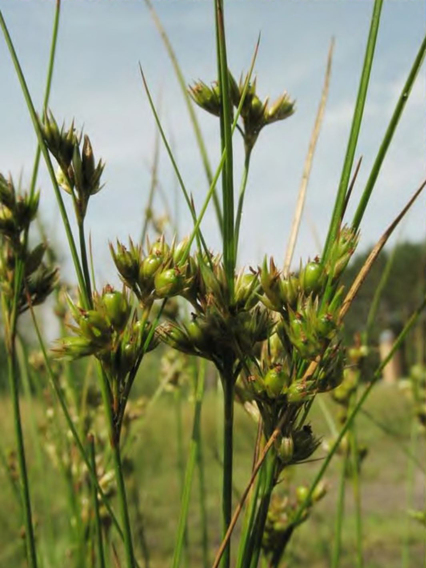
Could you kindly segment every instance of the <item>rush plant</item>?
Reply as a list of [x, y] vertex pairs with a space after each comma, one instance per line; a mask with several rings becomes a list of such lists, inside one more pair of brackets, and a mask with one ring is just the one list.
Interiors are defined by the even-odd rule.
[[[43, 263], [44, 245], [29, 247], [28, 231], [37, 211], [39, 197], [34, 183], [28, 195], [17, 191], [12, 180], [0, 176], [0, 233], [3, 247], [0, 257], [1, 301], [15, 423], [28, 566], [36, 568], [38, 560], [19, 406], [16, 342], [18, 315], [27, 310], [32, 311], [48, 377], [52, 383], [85, 474], [82, 493], [91, 499], [84, 516], [76, 507], [83, 552], [74, 565], [139, 567], [126, 484], [123, 433], [126, 427], [133, 387], [145, 356], [159, 347], [176, 350], [171, 360], [188, 362], [194, 405], [192, 438], [182, 484], [182, 503], [172, 564], [176, 568], [182, 563], [194, 470], [198, 463], [201, 482], [203, 477], [201, 423], [206, 367], [215, 369], [223, 392], [222, 494], [221, 499], [222, 541], [211, 566], [257, 568], [262, 555], [268, 567], [278, 568], [293, 534], [326, 492], [322, 477], [381, 373], [385, 360], [360, 395], [352, 398], [346, 367], [352, 362], [343, 343], [343, 321], [358, 291], [387, 240], [425, 186], [421, 186], [385, 232], [348, 290], [342, 285], [342, 276], [358, 245], [363, 217], [388, 149], [426, 52], [426, 37], [414, 61], [352, 219], [345, 214], [354, 182], [354, 162], [373, 63], [383, 1], [375, 0], [348, 145], [324, 246], [320, 257], [304, 260], [294, 272], [266, 253], [260, 266], [244, 268], [238, 266], [239, 239], [250, 168], [257, 144], [263, 143], [270, 126], [283, 128], [296, 109], [294, 99], [284, 91], [273, 103], [261, 98], [253, 71], [258, 45], [248, 72], [237, 82], [228, 67], [224, 1], [214, 0], [217, 53], [217, 76], [211, 85], [207, 79], [189, 85], [185, 97], [219, 119], [221, 157], [215, 171], [210, 167], [196, 119], [191, 113], [210, 185], [203, 206], [197, 212], [178, 166], [141, 68], [142, 79], [160, 134], [194, 223], [187, 238], [167, 239], [164, 233], [152, 242], [147, 237], [148, 217], [142, 229], [142, 242], [133, 234], [126, 245], [111, 237], [110, 251], [122, 285], [117, 289], [109, 284], [96, 287], [86, 235], [86, 215], [103, 186], [104, 162], [96, 159], [90, 138], [72, 124], [61, 126], [47, 105], [37, 114], [1, 10], [0, 22], [38, 139], [37, 161], [41, 151], [50, 175], [69, 244], [79, 286], [67, 295], [61, 336], [47, 354], [33, 310], [57, 287], [57, 271]], [[345, 421], [310, 487], [301, 486], [287, 499], [280, 502], [275, 491], [288, 470], [310, 460], [322, 442], [310, 421], [310, 410], [317, 396], [333, 391], [346, 405]], [[253, 467], [235, 510], [233, 504], [235, 424], [234, 411], [236, 401], [251, 411], [259, 431], [253, 450]], [[102, 423], [107, 436], [96, 436], [96, 419], [86, 428], [78, 422], [87, 419], [91, 389], [76, 392], [74, 401], [64, 396], [61, 373], [55, 374], [54, 364], [63, 365], [63, 374], [83, 384], [82, 368], [94, 373], [104, 412]], [[201, 224], [212, 199], [222, 236], [222, 251], [212, 252]], [[239, 192], [235, 190], [234, 146], [236, 129], [243, 139], [244, 160]], [[245, 511], [237, 554], [232, 555], [232, 536], [239, 514]], [[396, 340], [392, 353], [396, 350], [424, 308], [425, 299]], [[72, 202], [78, 234], [75, 240], [63, 199]], [[114, 482], [101, 483], [110, 459], [113, 464]], [[121, 516], [115, 515], [110, 498], [116, 494]], [[207, 535], [204, 529], [204, 566], [208, 565]], [[162, 370], [167, 383], [171, 363]], [[77, 477], [69, 475], [71, 491]], [[114, 546], [116, 536], [124, 548]], [[89, 554], [85, 542], [92, 542]]]

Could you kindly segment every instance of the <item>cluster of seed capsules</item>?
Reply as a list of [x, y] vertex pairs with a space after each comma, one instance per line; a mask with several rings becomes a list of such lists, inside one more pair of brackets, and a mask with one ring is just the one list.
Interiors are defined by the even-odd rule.
[[[169, 246], [163, 238], [147, 246], [147, 251], [130, 241], [128, 248], [119, 242], [111, 250], [114, 261], [125, 287], [134, 293], [143, 315], [149, 313], [155, 301], [183, 297], [191, 306], [190, 320], [162, 322], [154, 331], [145, 316], [139, 319], [135, 308], [132, 317], [128, 293], [115, 291], [108, 287], [93, 296], [93, 309], [85, 310], [69, 302], [76, 325], [72, 329], [77, 335], [63, 339], [58, 348], [59, 352], [72, 358], [93, 354], [101, 360], [109, 375], [124, 384], [125, 376], [135, 368], [150, 336], [149, 348], [153, 348], [159, 339], [179, 351], [211, 360], [222, 374], [225, 365], [232, 366], [234, 382], [239, 377], [247, 392], [257, 403], [264, 416], [266, 428], [273, 428], [277, 418], [277, 411], [295, 402], [297, 408], [317, 393], [328, 391], [339, 384], [343, 370], [343, 350], [336, 339], [342, 295], [337, 282], [356, 245], [356, 234], [344, 228], [334, 244], [327, 262], [323, 264], [319, 259], [309, 262], [298, 273], [285, 277], [276, 267], [272, 259], [257, 270], [239, 273], [229, 283], [220, 257], [206, 252], [190, 255], [187, 239]], [[308, 377], [303, 377], [307, 367], [314, 360], [318, 361], [315, 373]], [[327, 283], [335, 289], [329, 301], [322, 296]], [[318, 444], [311, 438], [311, 449]]]
[[[275, 566], [275, 559], [281, 559], [283, 550], [292, 532], [297, 526], [306, 521], [310, 514], [312, 507], [324, 497], [327, 492], [327, 488], [324, 483], [320, 483], [315, 490], [310, 498], [308, 506], [304, 506], [310, 489], [304, 485], [297, 486], [294, 498], [288, 494], [281, 496], [274, 494], [268, 511], [262, 542], [262, 547], [264, 555], [270, 562], [269, 566]], [[297, 511], [302, 504], [304, 507], [303, 514], [297, 522], [295, 522]]]
[[[246, 151], [251, 152], [263, 127], [290, 117], [295, 112], [295, 103], [285, 91], [278, 99], [270, 105], [268, 96], [262, 101], [257, 94], [256, 78], [250, 82], [248, 77], [241, 76], [238, 84], [230, 72], [228, 74], [230, 99], [235, 110], [241, 106], [242, 130]], [[222, 104], [219, 84], [215, 82], [210, 86], [199, 80], [189, 87], [188, 92], [194, 102], [209, 113], [219, 117], [222, 113]]]
[[6, 179], [0, 173], [0, 235], [3, 241], [0, 251], [0, 279], [1, 293], [8, 303], [12, 304], [15, 294], [15, 274], [18, 262], [23, 264], [23, 276], [18, 297], [18, 314], [28, 309], [30, 305], [41, 304], [52, 291], [57, 281], [57, 269], [51, 269], [42, 261], [47, 247], [42, 243], [30, 250], [28, 243], [28, 233], [31, 222], [35, 219], [37, 213], [39, 201], [39, 193], [19, 195], [16, 190], [12, 179]]
[[56, 175], [59, 186], [69, 194], [73, 196], [76, 215], [79, 223], [84, 219], [90, 197], [102, 190], [101, 179], [105, 164], [100, 160], [96, 163], [91, 143], [88, 135], [77, 134], [73, 121], [68, 129], [63, 125], [59, 127], [52, 113], [46, 111], [41, 124], [41, 129], [44, 140], [49, 150], [57, 162], [59, 167]]
[[[62, 338], [52, 351], [58, 357], [72, 359], [93, 355], [100, 360], [115, 390], [122, 388], [126, 378], [138, 364], [143, 354], [154, 348], [156, 344], [156, 339], [151, 329], [150, 323], [139, 318], [136, 311], [132, 311], [130, 301], [127, 293], [118, 291], [107, 285], [100, 294], [94, 292], [92, 300], [94, 306], [90, 309], [84, 309], [76, 304], [68, 296], [68, 303], [75, 323], [67, 326], [76, 334]], [[120, 392], [115, 392], [114, 400], [118, 401]]]

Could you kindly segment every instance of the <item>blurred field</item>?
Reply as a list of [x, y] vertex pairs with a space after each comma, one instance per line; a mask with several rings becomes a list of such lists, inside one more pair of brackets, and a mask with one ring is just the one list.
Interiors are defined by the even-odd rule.
[[[379, 384], [365, 408], [377, 420], [397, 434], [398, 438], [387, 435], [365, 416], [359, 416], [358, 437], [360, 442], [367, 444], [369, 452], [362, 469], [362, 490], [366, 568], [401, 567], [401, 548], [407, 525], [410, 532], [411, 567], [424, 566], [425, 556], [425, 528], [406, 516], [406, 483], [407, 457], [403, 450], [409, 446], [410, 404], [397, 388]], [[164, 568], [170, 564], [179, 509], [179, 478], [176, 433], [176, 418], [173, 393], [164, 393], [147, 419], [135, 424], [135, 436], [130, 448], [135, 469], [128, 481], [131, 506], [135, 515], [135, 501], [131, 492], [137, 490], [139, 497], [139, 516], [134, 518], [135, 542], [142, 559], [140, 530], [143, 530], [149, 551], [151, 568]], [[64, 550], [70, 545], [63, 536], [69, 534], [69, 514], [66, 509], [67, 497], [61, 474], [50, 465], [45, 454], [39, 455], [31, 438], [29, 406], [23, 402], [23, 412], [26, 422], [31, 485], [35, 501], [35, 512], [39, 531], [43, 532], [42, 542], [47, 546], [53, 567], [63, 566]], [[333, 539], [335, 509], [340, 463], [338, 456], [331, 465], [326, 477], [330, 488], [326, 497], [317, 505], [311, 517], [297, 533], [291, 545], [288, 566], [308, 566], [312, 568], [330, 567], [330, 555]], [[220, 436], [215, 424], [221, 412], [218, 399], [213, 391], [208, 391], [203, 409], [203, 435], [208, 517], [211, 555], [219, 542], [220, 520], [220, 483], [221, 469], [217, 453]], [[23, 566], [20, 537], [19, 509], [3, 465], [0, 470], [0, 568]], [[235, 457], [236, 489], [241, 491], [249, 476], [255, 428], [249, 417], [237, 408]], [[197, 480], [195, 476], [188, 534], [191, 566], [201, 566], [201, 536]], [[344, 530], [344, 551], [341, 564], [342, 568], [355, 566], [354, 547], [355, 529], [350, 481], [347, 492], [347, 511]], [[0, 402], [2, 449], [9, 449], [12, 438], [9, 400], [4, 397]], [[312, 417], [313, 430], [327, 439], [329, 432], [319, 407], [314, 407]], [[318, 461], [298, 467], [294, 483], [310, 481], [318, 466]], [[423, 473], [416, 467], [416, 503], [420, 509], [425, 502]], [[189, 442], [193, 409], [188, 402], [184, 402], [185, 441]], [[425, 464], [425, 447], [422, 443], [417, 452], [417, 459]], [[337, 407], [326, 398], [328, 408], [334, 412]], [[41, 422], [41, 411], [38, 405], [36, 421]], [[320, 448], [314, 456], [320, 458], [324, 451]]]

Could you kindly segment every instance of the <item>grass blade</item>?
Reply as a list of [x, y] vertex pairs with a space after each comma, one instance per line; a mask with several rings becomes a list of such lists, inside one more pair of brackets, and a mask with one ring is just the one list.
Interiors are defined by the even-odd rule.
[[360, 224], [380, 171], [382, 165], [404, 109], [408, 100], [417, 76], [424, 60], [426, 53], [426, 36], [425, 36], [413, 64], [396, 105], [395, 109], [389, 124], [372, 169], [362, 196], [352, 222], [353, 227], [357, 229]]
[[373, 63], [376, 42], [379, 26], [383, 0], [375, 0], [371, 21], [370, 29], [361, 77], [348, 144], [337, 195], [326, 241], [323, 255], [326, 259], [330, 244], [335, 240], [342, 220], [342, 213], [344, 206], [358, 139], [362, 121], [370, 75]]

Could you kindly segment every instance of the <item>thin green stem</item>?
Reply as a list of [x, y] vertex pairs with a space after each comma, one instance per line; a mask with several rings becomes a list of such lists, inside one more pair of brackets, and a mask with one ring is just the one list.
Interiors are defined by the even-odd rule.
[[240, 191], [237, 212], [235, 227], [235, 244], [236, 250], [235, 255], [237, 259], [240, 228], [242, 216], [245, 194], [247, 184], [250, 165], [250, 161], [252, 149], [246, 149], [244, 165], [243, 173], [241, 181]]
[[[203, 450], [202, 430], [201, 425], [201, 417], [200, 415], [199, 423], [194, 435], [198, 450], [196, 456], [196, 461], [198, 476], [199, 494], [201, 539], [202, 545], [203, 568], [209, 568], [209, 547], [208, 530], [207, 507], [206, 499], [207, 493], [205, 479], [205, 474]], [[197, 383], [195, 390], [196, 406], [200, 400], [200, 408], [203, 399], [204, 393], [205, 374], [206, 366], [206, 361], [202, 358], [199, 365]]]
[[229, 89], [229, 74], [227, 60], [223, 0], [215, 0], [216, 35], [218, 59], [218, 79], [221, 101], [220, 129], [221, 133], [221, 151], [226, 150], [226, 158], [223, 170], [222, 181], [223, 216], [223, 261], [229, 289], [229, 298], [232, 302], [234, 290], [234, 276], [236, 260], [236, 252], [234, 226], [234, 199], [233, 176], [232, 118], [232, 104]]
[[[204, 140], [191, 99], [188, 95], [186, 82], [171, 43], [165, 30], [153, 6], [151, 0], [145, 0], [168, 53], [185, 100], [200, 152], [205, 172], [209, 185], [212, 185], [213, 176]], [[221, 207], [215, 188], [213, 194], [213, 201], [220, 231], [223, 232], [223, 224]]]
[[[38, 141], [41, 151], [45, 159], [46, 165], [50, 176], [57, 201], [67, 238], [68, 243], [76, 272], [79, 285], [81, 290], [85, 290], [83, 273], [78, 256], [77, 248], [75, 243], [70, 224], [61, 193], [55, 174], [48, 150], [44, 141], [39, 122], [32, 99], [30, 94], [10, 35], [1, 11], [0, 9], [0, 25], [14, 65], [15, 69], [28, 109]], [[87, 298], [83, 298], [83, 302], [87, 304]]]
[[248, 545], [250, 540], [249, 537], [251, 533], [255, 519], [256, 508], [257, 504], [260, 487], [263, 482], [263, 468], [257, 477], [256, 482], [250, 496], [250, 500], [244, 517], [243, 526], [240, 539], [236, 568], [243, 568], [248, 565], [249, 561], [247, 558]]
[[194, 419], [188, 459], [185, 472], [182, 496], [180, 512], [175, 546], [172, 567], [179, 568], [185, 540], [185, 534], [187, 523], [192, 485], [194, 471], [199, 451], [201, 424], [201, 413], [204, 394], [205, 376], [205, 365], [200, 365], [200, 371], [198, 379], [195, 400]]
[[201, 430], [200, 428], [199, 437], [197, 441], [198, 446], [197, 459], [197, 466], [199, 490], [200, 522], [202, 548], [203, 568], [209, 568], [209, 544], [208, 529], [207, 506], [206, 499], [207, 493], [205, 479], [205, 473], [203, 451], [203, 445], [201, 435]]
[[[226, 535], [228, 527], [231, 521], [232, 511], [232, 494], [233, 472], [233, 433], [234, 411], [234, 379], [231, 367], [224, 372], [222, 376], [222, 381], [224, 401], [224, 424], [223, 447], [223, 474], [222, 497], [222, 531], [223, 537]], [[231, 544], [229, 540], [222, 556], [221, 568], [230, 568], [231, 552]]]
[[91, 480], [96, 486], [102, 501], [106, 508], [119, 535], [123, 539], [123, 532], [115, 514], [99, 483], [97, 478], [91, 467], [91, 463], [71, 417], [60, 385], [53, 371], [48, 357], [46, 349], [33, 308], [30, 305], [30, 310], [37, 337], [51, 385], [57, 397], [68, 427], [70, 430], [81, 456], [87, 467]]
[[[58, 34], [60, 17], [61, 0], [56, 0], [56, 6], [53, 27], [50, 51], [44, 98], [43, 105], [44, 113], [47, 109], [50, 96], [56, 52]], [[38, 174], [39, 165], [41, 153], [40, 145], [37, 145], [36, 153], [35, 155], [32, 175], [30, 187], [30, 196], [34, 195]]]
[[[414, 464], [412, 460], [408, 460], [407, 466], [406, 489], [406, 509], [407, 507], [405, 522], [405, 527], [402, 554], [402, 561], [401, 568], [409, 568], [410, 562], [410, 547], [411, 525], [412, 521], [408, 515], [408, 511], [413, 508], [414, 498]], [[410, 444], [410, 454], [415, 455], [417, 448], [417, 418], [414, 414], [411, 419]]]
[[[194, 222], [194, 233], [197, 218], [193, 202], [187, 190], [179, 169], [163, 128], [146, 80], [141, 65], [140, 67], [140, 71], [143, 83], [148, 99], [149, 103], [162, 139], [171, 162], [181, 189]], [[199, 245], [199, 249], [201, 250], [201, 244], [203, 244], [204, 250], [208, 250], [203, 238], [199, 225], [196, 230], [196, 234]]]
[[140, 243], [141, 246], [144, 246], [145, 241], [147, 234], [149, 223], [152, 218], [152, 209], [154, 196], [157, 185], [158, 180], [157, 176], [158, 172], [159, 154], [159, 149], [160, 133], [157, 128], [154, 145], [154, 150], [153, 161], [151, 171], [151, 181], [145, 213], [141, 234]]
[[[95, 514], [95, 518], [96, 540], [98, 555], [98, 568], [105, 568], [105, 560], [104, 551], [102, 530], [102, 526], [100, 517], [98, 495], [96, 484], [92, 484], [92, 493], [93, 503]], [[96, 460], [95, 445], [94, 436], [89, 437], [90, 456], [92, 469], [96, 476]]]
[[[24, 402], [26, 403], [27, 433], [29, 429], [29, 442], [34, 451], [35, 463], [38, 475], [42, 478], [45, 470], [45, 466], [42, 451], [42, 441], [38, 427], [33, 400], [32, 386], [30, 380], [29, 364], [27, 351], [20, 337], [16, 342], [16, 357], [18, 365], [19, 374], [21, 381]], [[47, 559], [47, 564], [56, 563], [52, 556], [54, 552], [53, 547], [48, 545], [48, 538], [52, 544], [55, 540], [53, 526], [53, 520], [50, 515], [46, 520], [45, 525], [45, 533], [47, 538], [39, 539], [38, 544], [39, 554], [40, 560]], [[51, 491], [48, 485], [44, 485], [43, 489], [42, 506], [48, 509], [51, 496]], [[35, 395], [40, 394], [37, 390]]]
[[127, 568], [135, 568], [132, 538], [130, 520], [126, 494], [119, 441], [114, 425], [110, 387], [104, 370], [100, 367], [99, 372], [102, 398], [107, 421], [110, 443], [114, 466], [117, 490], [117, 495], [119, 503], [122, 521], [123, 531], [123, 536]]
[[8, 350], [8, 372], [10, 389], [13, 407], [15, 435], [17, 447], [17, 454], [19, 470], [19, 480], [23, 510], [24, 515], [25, 537], [28, 564], [30, 568], [37, 568], [37, 556], [35, 539], [32, 516], [32, 511], [29, 484], [26, 461], [20, 409], [18, 379], [16, 364], [15, 337], [12, 335]]
[[[183, 255], [182, 261], [186, 260], [189, 254], [190, 248], [201, 224], [203, 218], [216, 186], [217, 182], [222, 171], [226, 160], [226, 147], [222, 152], [221, 158], [210, 187], [205, 200], [193, 229], [191, 236], [188, 242], [186, 250]], [[257, 44], [243, 90], [238, 108], [235, 114], [231, 130], [232, 134], [234, 133], [248, 89], [257, 55], [258, 48], [258, 44]]]
[[263, 492], [259, 506], [251, 537], [252, 543], [251, 548], [251, 554], [247, 555], [250, 560], [250, 568], [257, 568], [259, 561], [263, 536], [269, 507], [275, 482], [276, 458], [273, 452], [269, 452], [265, 462], [266, 468]]
[[352, 225], [355, 229], [359, 228], [363, 216], [383, 163], [402, 114], [426, 54], [426, 35], [422, 42], [413, 64], [396, 105], [394, 112], [390, 121], [367, 182], [353, 220]]
[[[182, 399], [182, 393], [181, 386], [178, 385], [175, 392], [176, 429], [177, 445], [177, 467], [179, 478], [180, 495], [182, 496], [185, 489], [185, 475], [184, 454], [183, 431]], [[188, 535], [187, 516], [184, 523], [183, 542], [183, 552], [185, 559], [184, 564], [188, 567], [189, 559], [189, 550]], [[192, 482], [192, 476], [191, 478], [191, 484]]]
[[[363, 526], [362, 507], [361, 496], [360, 473], [359, 450], [356, 427], [356, 423], [354, 422], [351, 427], [349, 434], [352, 471], [352, 481], [355, 509], [356, 531], [357, 568], [363, 568], [364, 564], [363, 555]], [[356, 401], [356, 390], [352, 395], [351, 405], [351, 409]]]
[[331, 568], [338, 568], [340, 562], [340, 558], [342, 541], [342, 534], [345, 504], [345, 496], [346, 474], [348, 463], [348, 454], [346, 451], [342, 460], [341, 467], [339, 489], [336, 512], [335, 527], [333, 542], [333, 551], [331, 564]]
[[87, 294], [88, 301], [88, 305], [91, 309], [92, 305], [92, 295], [91, 280], [88, 259], [86, 244], [85, 236], [84, 223], [84, 218], [78, 224], [80, 249], [82, 268], [86, 286], [85, 287]]
[[327, 237], [325, 243], [323, 256], [326, 258], [330, 246], [336, 239], [342, 220], [342, 214], [345, 206], [346, 196], [355, 155], [357, 143], [362, 121], [369, 81], [374, 58], [376, 41], [378, 33], [383, 0], [375, 0], [363, 66], [350, 134], [337, 195]]

